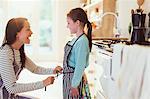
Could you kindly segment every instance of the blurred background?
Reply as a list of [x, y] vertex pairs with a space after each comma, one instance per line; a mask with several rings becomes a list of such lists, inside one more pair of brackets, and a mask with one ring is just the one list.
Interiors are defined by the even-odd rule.
[[[4, 37], [6, 25], [9, 19], [17, 17], [26, 17], [30, 24], [32, 32], [33, 30], [33, 34], [30, 39], [31, 43], [25, 46], [25, 50], [27, 55], [38, 65], [45, 67], [55, 67], [57, 64], [62, 66], [64, 46], [65, 46], [66, 42], [72, 38], [72, 36], [67, 28], [66, 15], [72, 8], [78, 7], [82, 7], [87, 13], [89, 19], [92, 24], [93, 34], [92, 32], [93, 37], [112, 37], [113, 34], [119, 34], [119, 36], [125, 38], [130, 39], [131, 35], [131, 9], [137, 9], [140, 7], [137, 3], [138, 0], [0, 0], [0, 45], [1, 45]], [[98, 52], [102, 49], [94, 49], [94, 46], [90, 55], [90, 65], [86, 71], [91, 89], [92, 99], [107, 99], [107, 90], [112, 90], [109, 94], [113, 91], [113, 88], [108, 86], [107, 84], [109, 81], [103, 83], [107, 89], [105, 94], [105, 91], [101, 91], [102, 89], [101, 82], [97, 80], [100, 79], [105, 68], [109, 75], [110, 70], [108, 69], [106, 65], [110, 66], [109, 62], [110, 63], [112, 59], [112, 53], [105, 52], [105, 55], [102, 55]], [[54, 84], [48, 87], [46, 92], [42, 89], [35, 91], [24, 93], [22, 94], [39, 97], [41, 99], [62, 99], [62, 75], [56, 79]], [[35, 75], [26, 70], [24, 70], [21, 74], [18, 82], [31, 82], [41, 80], [47, 77], [49, 75], [43, 76]], [[143, 13], [149, 14], [150, 10], [150, 0], [145, 0], [140, 9], [144, 9]], [[145, 22], [145, 28], [150, 31], [150, 26], [147, 25], [150, 21], [147, 15]], [[106, 62], [102, 64], [101, 62]], [[98, 92], [98, 96], [96, 95]], [[97, 74], [96, 72], [97, 69]]]

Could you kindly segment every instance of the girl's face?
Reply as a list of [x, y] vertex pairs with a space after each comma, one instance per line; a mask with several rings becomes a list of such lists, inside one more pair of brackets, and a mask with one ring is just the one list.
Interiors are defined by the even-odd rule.
[[69, 28], [69, 29], [72, 34], [77, 33], [78, 26], [77, 22], [75, 22], [69, 17], [67, 17], [67, 28]]
[[21, 30], [22, 31], [18, 32], [17, 36], [20, 42], [22, 42], [24, 44], [29, 44], [30, 42], [29, 36], [30, 38], [32, 34], [32, 31], [30, 30], [30, 26], [28, 21], [25, 21], [24, 26]]

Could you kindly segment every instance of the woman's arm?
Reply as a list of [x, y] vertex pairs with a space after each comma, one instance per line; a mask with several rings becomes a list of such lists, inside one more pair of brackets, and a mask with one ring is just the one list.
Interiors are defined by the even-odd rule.
[[50, 68], [46, 68], [38, 66], [30, 59], [26, 56], [25, 68], [26, 68], [33, 73], [40, 74], [53, 74], [53, 70], [55, 69]]
[[38, 82], [23, 84], [25, 83], [16, 83], [17, 80], [15, 74], [14, 69], [12, 63], [13, 65], [13, 57], [12, 50], [10, 49], [6, 50], [1, 50], [0, 53], [0, 74], [3, 81], [3, 84], [9, 93], [19, 93], [28, 91], [32, 91], [38, 89], [44, 88], [44, 86], [43, 81], [38, 81]]

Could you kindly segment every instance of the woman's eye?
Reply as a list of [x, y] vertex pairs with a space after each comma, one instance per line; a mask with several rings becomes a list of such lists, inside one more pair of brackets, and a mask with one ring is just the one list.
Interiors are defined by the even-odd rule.
[[27, 31], [30, 31], [30, 29], [27, 29]]

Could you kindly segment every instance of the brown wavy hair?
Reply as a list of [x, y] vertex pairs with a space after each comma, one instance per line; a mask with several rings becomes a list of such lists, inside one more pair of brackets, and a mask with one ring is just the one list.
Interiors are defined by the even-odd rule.
[[[4, 46], [6, 44], [10, 45], [14, 43], [16, 40], [16, 36], [18, 31], [19, 33], [24, 26], [25, 21], [27, 21], [27, 19], [25, 18], [13, 18], [9, 20], [6, 26], [5, 35], [4, 42], [3, 40], [3, 45], [1, 46]], [[20, 52], [21, 64], [22, 62], [22, 67], [24, 67], [26, 58], [25, 56], [24, 47], [24, 43], [19, 50]]]
[[72, 9], [67, 15], [67, 17], [69, 17], [75, 22], [78, 20], [83, 23], [81, 24], [84, 28], [87, 23], [87, 25], [88, 30], [87, 37], [89, 41], [89, 47], [91, 52], [92, 46], [92, 26], [88, 19], [86, 12], [81, 8], [74, 8], [76, 9]]

